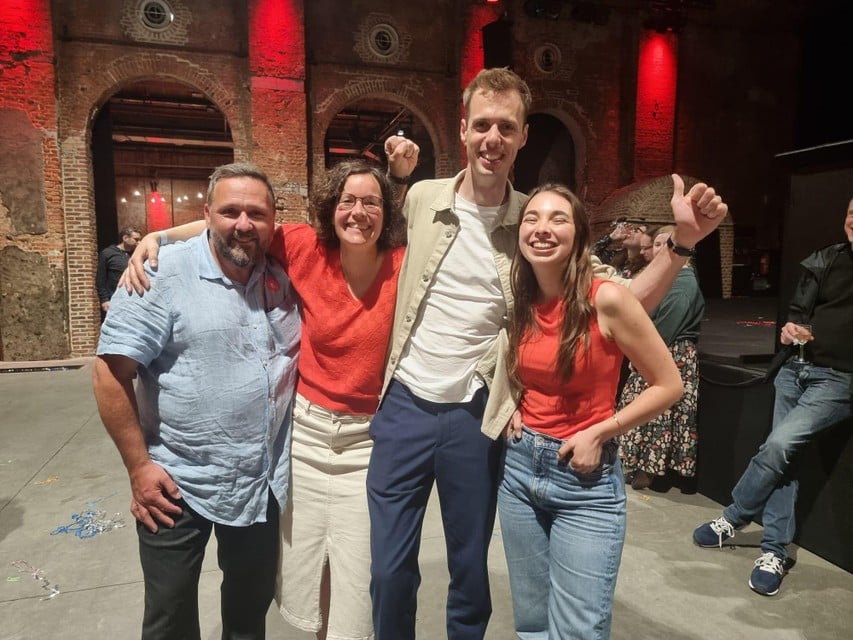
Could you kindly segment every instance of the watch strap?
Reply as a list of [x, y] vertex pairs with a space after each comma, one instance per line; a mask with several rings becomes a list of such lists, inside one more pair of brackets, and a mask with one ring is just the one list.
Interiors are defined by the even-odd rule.
[[693, 257], [695, 254], [695, 249], [690, 249], [677, 245], [673, 240], [671, 234], [667, 239], [666, 243], [668, 248], [674, 253], [679, 256], [684, 257]]
[[389, 172], [388, 171], [387, 176], [392, 183], [399, 185], [410, 185], [410, 176], [402, 177], [398, 177]]

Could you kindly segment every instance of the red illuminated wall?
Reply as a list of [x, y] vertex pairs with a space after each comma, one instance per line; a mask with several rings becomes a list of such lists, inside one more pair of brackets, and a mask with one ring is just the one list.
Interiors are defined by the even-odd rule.
[[168, 228], [174, 225], [171, 213], [165, 199], [157, 190], [151, 192], [148, 197], [147, 210], [147, 232], [153, 232]]
[[250, 0], [249, 5], [249, 65], [251, 78], [252, 160], [268, 173], [274, 185], [284, 219], [303, 220], [308, 179], [307, 170], [307, 110], [305, 83], [305, 41], [303, 3], [296, 0]]
[[500, 12], [493, 7], [477, 3], [470, 8], [464, 35], [462, 41], [460, 79], [461, 85], [460, 92], [482, 68], [484, 63], [482, 28], [500, 17]]
[[641, 34], [638, 67], [636, 118], [636, 132], [634, 178], [638, 180], [667, 174], [673, 172], [675, 110], [677, 91], [678, 44], [676, 35], [671, 33], [663, 34], [647, 30]]
[[20, 110], [26, 113], [36, 129], [56, 131], [56, 115], [54, 91], [55, 86], [53, 61], [54, 55], [51, 27], [50, 0], [6, 0], [0, 12], [0, 102], [0, 107]]
[[[470, 7], [462, 40], [460, 79], [460, 117], [464, 117], [464, 112], [461, 103], [461, 95], [463, 90], [484, 66], [484, 56], [482, 30], [484, 26], [500, 18], [501, 12], [494, 7], [499, 5], [475, 4]], [[465, 162], [465, 154], [463, 148], [460, 156], [463, 166]]]

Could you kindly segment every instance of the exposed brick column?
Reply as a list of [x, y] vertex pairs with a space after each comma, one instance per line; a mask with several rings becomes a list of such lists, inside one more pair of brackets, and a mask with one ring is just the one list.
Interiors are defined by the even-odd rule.
[[268, 172], [278, 195], [277, 207], [280, 218], [284, 220], [304, 220], [308, 187], [308, 138], [305, 60], [304, 8], [302, 0], [249, 0], [249, 68], [251, 87], [252, 161]]
[[[14, 342], [16, 346], [5, 351], [0, 344], [0, 357], [8, 359], [48, 359], [68, 357], [68, 331], [64, 308], [65, 288], [67, 278], [57, 126], [53, 35], [50, 0], [7, 0], [0, 15], [0, 109], [5, 114], [4, 128], [13, 122], [21, 125], [15, 130], [3, 129], [9, 143], [13, 138], [35, 140], [33, 148], [25, 150], [3, 149], [9, 170], [0, 179], [0, 252], [8, 247], [18, 247], [25, 255], [36, 258], [31, 264], [38, 265], [36, 272], [27, 274], [30, 292], [17, 290], [15, 281], [1, 282], [4, 297], [16, 306], [15, 313], [0, 313], [0, 320], [14, 324], [0, 326], [0, 334], [5, 345]], [[25, 164], [15, 169], [14, 164], [25, 162], [24, 158], [35, 159], [33, 165]], [[61, 307], [46, 303], [48, 298], [57, 302]], [[27, 173], [22, 184], [21, 170]], [[37, 289], [41, 295], [32, 295]]]
[[95, 351], [99, 333], [100, 311], [94, 291], [97, 254], [94, 248], [96, 233], [94, 211], [94, 189], [91, 170], [91, 157], [89, 141], [84, 135], [79, 135], [62, 139], [63, 190], [65, 207], [65, 222], [67, 253], [67, 261], [69, 265], [68, 306], [71, 352], [73, 356], [91, 355]]
[[670, 33], [663, 34], [647, 30], [640, 36], [640, 45], [637, 84], [634, 179], [638, 181], [648, 178], [669, 174], [673, 171], [674, 153], [674, 136], [678, 57], [678, 44], [677, 35]]
[[734, 248], [734, 228], [732, 224], [719, 226], [719, 234], [721, 265], [722, 296], [725, 300], [731, 298], [732, 292], [732, 279]]

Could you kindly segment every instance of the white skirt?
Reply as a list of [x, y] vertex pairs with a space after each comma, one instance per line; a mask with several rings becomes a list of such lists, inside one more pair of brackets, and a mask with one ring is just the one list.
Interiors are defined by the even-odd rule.
[[369, 519], [366, 495], [367, 469], [373, 444], [367, 433], [371, 416], [342, 414], [322, 408], [297, 394], [294, 402], [290, 498], [281, 519], [279, 571], [276, 594], [280, 612], [290, 624], [305, 631], [316, 632], [321, 628], [320, 589], [324, 565], [328, 560], [330, 575], [330, 605], [327, 640], [368, 640], [373, 638], [369, 585], [370, 579]]

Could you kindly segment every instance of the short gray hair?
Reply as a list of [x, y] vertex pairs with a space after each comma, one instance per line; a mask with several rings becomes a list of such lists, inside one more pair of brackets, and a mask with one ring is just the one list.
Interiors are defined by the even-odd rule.
[[209, 206], [212, 202], [213, 194], [216, 185], [220, 180], [224, 179], [246, 177], [256, 179], [263, 182], [266, 186], [268, 190], [272, 206], [275, 207], [275, 194], [271, 183], [268, 177], [260, 168], [253, 164], [247, 163], [232, 163], [217, 167], [209, 178], [209, 182], [206, 201]]

